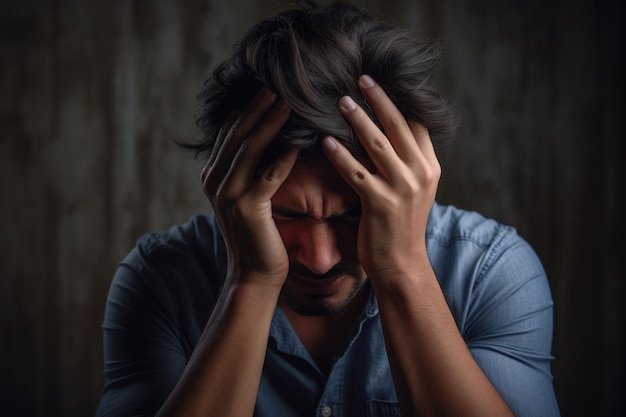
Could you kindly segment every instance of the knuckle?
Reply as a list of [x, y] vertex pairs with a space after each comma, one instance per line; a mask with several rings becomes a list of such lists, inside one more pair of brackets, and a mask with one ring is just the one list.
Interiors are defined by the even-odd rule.
[[425, 185], [432, 183], [435, 178], [435, 174], [432, 169], [428, 168], [426, 168], [419, 171], [418, 178], [419, 182]]
[[244, 140], [240, 143], [238, 148], [237, 155], [243, 155], [247, 153], [250, 148], [251, 143], [254, 137], [250, 136]]
[[246, 206], [246, 205], [242, 199], [237, 200], [231, 199], [229, 199], [229, 207], [232, 213], [235, 218], [240, 219], [245, 218], [245, 214], [247, 213]]
[[240, 134], [241, 130], [241, 120], [242, 119], [238, 118], [228, 127], [223, 125], [224, 129], [223, 134], [225, 138], [236, 137]]
[[361, 170], [354, 170], [350, 176], [350, 178], [356, 183], [360, 183], [364, 181], [366, 177], [364, 172]]
[[401, 189], [401, 195], [405, 198], [411, 198], [417, 195], [421, 192], [422, 188], [419, 183], [419, 182], [414, 180], [412, 181], [405, 181]]
[[417, 172], [417, 178], [420, 184], [426, 185], [437, 182], [439, 181], [441, 174], [441, 165], [437, 162], [433, 163], [427, 163], [421, 164]]
[[203, 190], [206, 197], [210, 199], [215, 195], [215, 191], [211, 185], [206, 182], [203, 185]]
[[379, 133], [372, 138], [371, 142], [374, 149], [380, 151], [386, 151], [390, 143], [388, 139], [384, 134], [380, 133]]
[[435, 190], [440, 179], [440, 168], [430, 167], [419, 171], [416, 186], [422, 191], [431, 190], [435, 187]]
[[434, 170], [430, 167], [427, 168], [422, 170], [422, 180], [426, 183], [430, 183], [436, 178], [436, 174]]
[[432, 168], [433, 170], [434, 176], [434, 180], [437, 181], [441, 178], [442, 172], [442, 168], [441, 166], [438, 162], [434, 164]]
[[226, 207], [235, 207], [237, 204], [237, 198], [230, 193], [228, 193], [224, 186], [220, 186], [214, 195], [214, 200], [217, 206], [225, 208]]
[[281, 167], [276, 165], [272, 165], [265, 169], [261, 177], [261, 180], [266, 183], [274, 183], [278, 181], [282, 180], [283, 177]]
[[234, 156], [230, 165], [233, 167], [238, 166], [245, 157], [246, 159], [246, 155], [249, 154], [251, 143], [252, 138], [249, 138], [241, 142]]
[[219, 187], [219, 181], [215, 181], [215, 174], [213, 170], [209, 169], [204, 178], [203, 185], [203, 189], [206, 196], [210, 198], [216, 195], [218, 191]]
[[406, 121], [402, 115], [399, 111], [393, 111], [389, 113], [384, 115], [381, 119], [381, 123], [385, 126], [396, 126], [404, 124], [406, 124]]

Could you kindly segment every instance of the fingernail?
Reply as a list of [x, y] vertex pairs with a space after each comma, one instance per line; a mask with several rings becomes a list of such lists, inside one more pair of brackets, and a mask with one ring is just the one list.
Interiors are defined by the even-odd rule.
[[344, 110], [349, 111], [354, 110], [357, 106], [353, 99], [352, 98], [348, 96], [343, 96], [340, 101], [340, 105]]
[[336, 142], [329, 136], [327, 136], [323, 138], [322, 143], [324, 147], [325, 147], [327, 151], [334, 151], [337, 149], [337, 145]]
[[371, 76], [363, 74], [360, 79], [362, 85], [367, 88], [371, 88], [371, 87], [375, 86], [375, 82]]
[[265, 86], [263, 87], [262, 88], [260, 94], [263, 96], [267, 97], [274, 96], [275, 94], [272, 90]]

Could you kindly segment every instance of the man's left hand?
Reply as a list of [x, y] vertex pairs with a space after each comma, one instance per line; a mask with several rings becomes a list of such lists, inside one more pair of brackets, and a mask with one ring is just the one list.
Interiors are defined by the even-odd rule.
[[328, 157], [343, 177], [360, 197], [362, 209], [358, 238], [358, 253], [361, 264], [370, 279], [376, 280], [381, 277], [403, 276], [428, 262], [425, 245], [425, 232], [427, 220], [434, 201], [441, 172], [440, 166], [426, 128], [417, 122], [407, 121], [383, 90], [371, 77], [364, 75], [359, 80], [359, 85], [368, 103], [373, 109], [382, 127], [382, 132], [365, 112], [348, 96], [342, 97], [338, 107], [350, 124], [366, 150], [371, 161], [363, 161], [366, 165], [357, 159], [333, 137], [324, 138], [323, 147]]

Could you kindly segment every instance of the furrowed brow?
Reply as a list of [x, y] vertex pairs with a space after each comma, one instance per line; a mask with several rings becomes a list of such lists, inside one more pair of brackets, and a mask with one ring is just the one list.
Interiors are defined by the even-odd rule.
[[306, 217], [307, 214], [300, 211], [289, 209], [277, 207], [272, 207], [272, 212], [275, 214], [287, 217], [291, 217], [295, 218], [302, 217]]

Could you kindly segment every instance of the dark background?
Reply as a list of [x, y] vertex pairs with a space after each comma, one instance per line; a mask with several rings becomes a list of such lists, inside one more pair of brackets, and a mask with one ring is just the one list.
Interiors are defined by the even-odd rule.
[[[0, 410], [23, 416], [92, 416], [102, 383], [101, 321], [107, 291], [115, 266], [142, 233], [185, 221], [191, 214], [208, 209], [199, 182], [200, 164], [176, 147], [171, 139], [194, 136], [195, 94], [208, 71], [227, 56], [234, 41], [254, 22], [282, 8], [287, 2], [252, 0], [163, 1], [2, 0], [0, 8], [0, 397]], [[456, 142], [438, 152], [444, 169], [438, 201], [474, 210], [514, 226], [535, 247], [547, 270], [555, 302], [554, 379], [563, 416], [624, 416], [624, 246], [623, 195], [624, 38], [622, 1], [556, 1], [364, 0], [360, 3], [375, 15], [411, 28], [418, 37], [440, 37], [444, 43], [444, 63], [437, 80], [459, 109], [464, 121]]]

